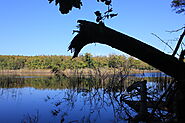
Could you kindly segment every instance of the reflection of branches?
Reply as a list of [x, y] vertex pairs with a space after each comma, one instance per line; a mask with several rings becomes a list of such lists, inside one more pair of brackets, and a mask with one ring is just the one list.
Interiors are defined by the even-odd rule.
[[21, 98], [22, 94], [22, 93], [21, 89], [17, 88], [0, 88], [0, 98], [5, 98], [5, 95], [7, 99], [10, 98], [14, 100], [19, 100]]
[[24, 116], [23, 121], [22, 119], [21, 123], [38, 123], [39, 119], [39, 111], [37, 111], [36, 114], [30, 115], [29, 113], [25, 115]]
[[[113, 108], [114, 114], [115, 119], [119, 119], [123, 120], [123, 118], [122, 118], [124, 114], [122, 108], [120, 108], [120, 106], [115, 104], [116, 100], [112, 97], [113, 92], [109, 92], [103, 89], [92, 89], [92, 90], [87, 92], [83, 91], [80, 92], [75, 90], [76, 89], [72, 90], [66, 90], [65, 95], [60, 102], [61, 104], [58, 106], [54, 105], [59, 108], [52, 110], [52, 113], [57, 114], [55, 115], [59, 116], [59, 114], [63, 114], [62, 112], [69, 114], [74, 111], [80, 110], [80, 112], [82, 112], [80, 120], [78, 119], [79, 122], [83, 121], [88, 122], [86, 121], [91, 121], [92, 123], [93, 119], [95, 122], [100, 116], [101, 118], [102, 114], [104, 111], [109, 112], [111, 106]], [[68, 115], [65, 115], [61, 120], [66, 120]], [[55, 102], [54, 104], [59, 104]], [[79, 106], [79, 103], [83, 103], [81, 104]], [[68, 121], [70, 122], [74, 121], [72, 120], [73, 121]], [[119, 103], [120, 105], [122, 104], [120, 103]], [[62, 106], [66, 105], [65, 106], [65, 107]], [[85, 112], [87, 113], [82, 113]], [[119, 94], [118, 92], [117, 94]], [[82, 107], [79, 107], [80, 106]]]
[[[151, 120], [164, 121], [169, 120], [169, 115], [172, 120], [174, 118], [173, 113], [169, 110], [172, 110], [169, 108], [174, 107], [171, 105], [173, 104], [169, 104], [171, 100], [172, 100], [174, 95], [172, 95], [173, 89], [172, 90], [174, 82], [173, 80], [172, 84], [171, 82], [168, 87], [162, 95], [161, 92], [162, 91], [156, 91], [159, 90], [155, 87], [150, 87], [151, 91], [147, 91], [147, 98], [145, 93], [145, 100], [147, 100], [146, 105], [146, 106], [148, 109], [150, 108], [150, 112], [148, 112], [149, 110], [147, 112], [146, 114], [148, 118], [146, 120], [146, 117], [142, 117], [140, 118], [145, 118], [145, 120], [153, 121]], [[141, 110], [141, 109], [145, 106], [141, 104], [145, 101], [142, 101], [142, 96], [141, 89], [143, 88], [139, 88], [137, 86], [137, 82], [135, 83], [129, 87], [128, 86], [128, 91], [132, 90], [133, 89], [137, 90], [141, 96], [140, 95], [141, 101], [139, 101], [139, 99], [134, 99], [135, 97], [133, 97], [129, 96], [130, 100], [127, 98], [126, 100], [125, 97], [122, 97], [122, 101], [123, 100], [129, 105], [136, 111], [140, 113]], [[139, 118], [139, 114], [133, 119]], [[153, 91], [152, 92], [152, 93], [149, 92]], [[131, 93], [136, 93], [134, 92], [133, 92]], [[143, 111], [141, 112], [142, 114], [143, 112]], [[136, 86], [137, 88], [135, 88]], [[132, 100], [133, 98], [134, 100]], [[170, 105], [170, 107], [168, 106]], [[168, 95], [170, 96], [167, 96]]]
[[172, 91], [172, 87], [175, 82], [174, 80], [172, 83], [171, 82], [168, 88], [167, 88], [165, 92], [161, 95], [158, 101], [154, 107], [152, 111], [152, 114], [154, 114], [159, 105], [162, 101], [163, 98], [169, 93], [171, 93], [168, 91]]
[[111, 104], [113, 111], [116, 122], [120, 120], [128, 120], [132, 118], [131, 114], [129, 110], [129, 106], [128, 108], [123, 101], [122, 103], [122, 100], [118, 100], [120, 96], [120, 94], [117, 95], [117, 93], [110, 93], [109, 91], [109, 99], [111, 100]]
[[[140, 98], [139, 91], [134, 91], [126, 96], [125, 89], [129, 83], [127, 83], [128, 79], [133, 78], [130, 76], [124, 74], [128, 72], [123, 69], [117, 70], [113, 68], [113, 75], [107, 76], [103, 83], [99, 80], [103, 74], [99, 76], [100, 78], [96, 79], [92, 74], [89, 76], [84, 77], [80, 75], [80, 79], [77, 81], [75, 81], [75, 77], [69, 80], [67, 85], [69, 86], [68, 89], [64, 89], [62, 94], [54, 97], [56, 98], [49, 97], [50, 101], [52, 100], [55, 108], [51, 111], [57, 116], [61, 116], [61, 122], [91, 122], [96, 122], [101, 119], [99, 117], [105, 116], [108, 111], [112, 116], [107, 118], [111, 118], [115, 122], [117, 122], [125, 120], [129, 120], [136, 116], [137, 116], [137, 111], [133, 108], [129, 107], [129, 105], [124, 102], [126, 98], [131, 102], [137, 103]], [[151, 91], [150, 95], [147, 99], [150, 104], [150, 108], [153, 108], [159, 98], [161, 93], [166, 85], [160, 82], [154, 84], [154, 87], [149, 87], [149, 91]], [[160, 116], [161, 119], [165, 119], [165, 115], [163, 110], [157, 110], [154, 115], [158, 118]], [[160, 77], [160, 79], [153, 79], [155, 80], [150, 79], [150, 81], [168, 81], [167, 78]], [[70, 114], [74, 115], [77, 111], [82, 113], [76, 116], [72, 116], [72, 119]], [[139, 107], [138, 104], [134, 107]], [[60, 100], [55, 101], [59, 98]], [[77, 73], [76, 77], [79, 75]]]

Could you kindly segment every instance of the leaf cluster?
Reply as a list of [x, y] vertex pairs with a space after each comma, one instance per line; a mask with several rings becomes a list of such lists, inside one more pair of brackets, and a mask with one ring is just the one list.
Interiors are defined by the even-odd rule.
[[181, 13], [185, 13], [185, 0], [174, 0], [170, 3], [173, 3], [171, 5], [172, 9], [173, 7], [174, 9], [176, 12], [176, 13], [180, 14]]
[[103, 2], [107, 7], [107, 11], [106, 11], [103, 13], [102, 13], [99, 11], [94, 12], [96, 16], [96, 22], [101, 22], [105, 19], [108, 19], [114, 17], [118, 15], [119, 14], [115, 13], [117, 14], [113, 13], [112, 3], [111, 5], [112, 1], [110, 0], [97, 0], [97, 2]]
[[59, 5], [59, 11], [63, 14], [68, 14], [69, 12], [70, 11], [71, 11], [73, 7], [76, 8], [80, 9], [82, 5], [82, 4], [81, 0], [48, 0], [50, 4], [51, 3], [54, 1], [55, 1], [55, 4], [56, 6]]

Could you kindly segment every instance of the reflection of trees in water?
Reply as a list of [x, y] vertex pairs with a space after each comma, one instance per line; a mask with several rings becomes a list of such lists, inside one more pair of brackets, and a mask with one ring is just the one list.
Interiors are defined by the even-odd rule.
[[[54, 100], [50, 100], [50, 103], [54, 104], [54, 109], [51, 111], [53, 115], [62, 117], [61, 120], [64, 121], [69, 122], [70, 114], [74, 115], [73, 114], [77, 107], [81, 109], [78, 110], [80, 112], [81, 116], [76, 119], [74, 118], [75, 121], [81, 122], [85, 120], [87, 123], [88, 119], [92, 122], [92, 121], [96, 121], [98, 118], [103, 116], [105, 114], [101, 113], [106, 111], [110, 113], [106, 118], [113, 118], [114, 122], [117, 122], [129, 119], [134, 117], [137, 113], [137, 112], [127, 105], [122, 99], [123, 96], [128, 99], [133, 101], [134, 100], [139, 100], [140, 96], [135, 92], [129, 93], [129, 94], [124, 92], [123, 89], [118, 88], [118, 86], [113, 87], [107, 86], [107, 88], [93, 88], [95, 87], [89, 88], [81, 88], [79, 86], [73, 89], [65, 90], [65, 94], [62, 98], [61, 96], [57, 97], [58, 101]], [[153, 84], [153, 86], [151, 85], [149, 89], [150, 95], [150, 101], [159, 100], [161, 92], [156, 88], [157, 86]], [[114, 117], [110, 116], [109, 116], [112, 112]], [[85, 111], [86, 111], [86, 113], [82, 113]], [[78, 103], [81, 102], [81, 104]], [[151, 106], [152, 107], [155, 105]]]
[[18, 88], [31, 87], [39, 89], [62, 89], [66, 87], [66, 83], [68, 83], [66, 78], [62, 78], [60, 81], [57, 77], [45, 77], [29, 76], [31, 77], [27, 76], [0, 76], [0, 87], [3, 88]]
[[[0, 77], [0, 85], [1, 89], [0, 94], [7, 93], [8, 88], [15, 90], [11, 95], [19, 95], [15, 88], [32, 87], [39, 89], [62, 89], [66, 94], [60, 93], [53, 97], [48, 95], [44, 101], [48, 102], [53, 105], [53, 109], [51, 112], [53, 116], [60, 117], [61, 122], [95, 122], [100, 119], [106, 115], [106, 119], [109, 118], [115, 122], [126, 120], [134, 117], [138, 113], [133, 109], [131, 108], [124, 102], [123, 97], [133, 101], [134, 99], [138, 100], [140, 97], [137, 91], [133, 91], [132, 93], [126, 93], [126, 88], [130, 85], [136, 80], [146, 80], [150, 82], [156, 81], [156, 83], [148, 83], [148, 89], [150, 100], [151, 101], [155, 100], [159, 100], [161, 93], [168, 87], [171, 80], [169, 77], [157, 77], [139, 78], [132, 76], [127, 76], [120, 74], [115, 73], [114, 75], [110, 76], [106, 76], [102, 74], [98, 76], [88, 75], [90, 76], [76, 76], [68, 78], [69, 77], [59, 77], [61, 78], [55, 77], [32, 78], [10, 77]], [[156, 111], [156, 115], [163, 114], [160, 110]], [[110, 116], [112, 112], [114, 116]]]
[[[97, 73], [94, 75], [82, 76], [84, 75], [78, 75], [71, 77], [63, 77], [63, 76], [59, 78], [55, 76], [42, 77], [32, 76], [31, 77], [27, 76], [0, 76], [0, 88], [17, 88], [32, 87], [38, 89], [58, 89], [75, 88], [79, 87], [88, 88], [103, 88], [112, 87], [112, 89], [124, 89], [121, 91], [123, 91], [131, 84], [135, 81], [137, 80], [138, 81], [146, 80], [149, 82], [157, 82], [156, 86], [157, 86], [161, 89], [163, 89], [167, 87], [169, 82], [171, 82], [171, 79], [168, 77], [164, 76], [155, 77], [157, 76], [151, 77], [143, 77], [127, 76], [128, 74], [127, 72], [119, 71], [115, 71], [113, 75], [107, 75], [107, 73], [101, 73], [101, 72], [97, 70]], [[119, 88], [116, 87], [119, 86]]]
[[[115, 123], [116, 122], [117, 122], [134, 118], [138, 111], [133, 108], [130, 107], [124, 102], [123, 97], [128, 99], [128, 100], [137, 102], [140, 98], [139, 92], [138, 91], [134, 91], [131, 93], [127, 93], [125, 92], [127, 87], [133, 83], [135, 81], [129, 81], [137, 78], [131, 77], [126, 77], [125, 76], [124, 81], [119, 81], [124, 79], [123, 78], [115, 77], [116, 78], [113, 82], [113, 78], [107, 79], [103, 81], [106, 82], [102, 84], [102, 81], [99, 81], [99, 79], [95, 79], [89, 80], [90, 78], [86, 79], [82, 78], [78, 78], [78, 82], [72, 83], [71, 84], [73, 89], [65, 90], [65, 95], [60, 98], [62, 99], [57, 101], [55, 100], [50, 100], [54, 105], [55, 109], [51, 111], [53, 115], [58, 116], [62, 116], [61, 120], [63, 121], [61, 122], [68, 120], [70, 116], [70, 114], [75, 113], [72, 111], [77, 110], [76, 107], [80, 107], [79, 111], [89, 110], [85, 113], [81, 113], [81, 115], [79, 119], [74, 121], [76, 121], [81, 122], [85, 120], [88, 121], [96, 121], [98, 118], [103, 116], [106, 111], [107, 111], [111, 114], [110, 112], [113, 112], [114, 118], [112, 117]], [[147, 84], [148, 88], [148, 99], [146, 99], [150, 102], [157, 102], [157, 100], [160, 100], [160, 96], [165, 90], [168, 87], [172, 80], [170, 78], [162, 77], [161, 78], [160, 77], [160, 82], [159, 81], [155, 83], [149, 83]], [[160, 109], [155, 112], [155, 115], [159, 115], [158, 116], [154, 118], [160, 120], [164, 118], [168, 115], [172, 115], [167, 112]], [[139, 78], [140, 80], [145, 79], [149, 81], [153, 81], [159, 78]], [[154, 108], [156, 104], [151, 103], [150, 108]], [[111, 118], [111, 116], [107, 116], [107, 118]], [[163, 98], [162, 100], [167, 100]], [[79, 102], [81, 102], [80, 106]]]

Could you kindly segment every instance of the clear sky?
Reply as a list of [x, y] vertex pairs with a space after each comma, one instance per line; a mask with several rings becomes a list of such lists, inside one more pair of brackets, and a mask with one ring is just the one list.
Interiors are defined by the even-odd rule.
[[[67, 15], [63, 15], [58, 11], [58, 7], [53, 4], [48, 4], [48, 0], [1, 0], [0, 5], [0, 55], [72, 55], [67, 49], [71, 40], [75, 35], [72, 35], [72, 31], [76, 28], [77, 23], [75, 22], [79, 19], [84, 19], [92, 21], [95, 21], [95, 17], [94, 12], [98, 10], [106, 10], [106, 6], [100, 3], [95, 2], [98, 0], [83, 0], [83, 5], [81, 10], [75, 9]], [[138, 39], [168, 53], [170, 51], [164, 44], [151, 34], [152, 33], [156, 34], [166, 41], [170, 41], [172, 39], [178, 38], [180, 32], [171, 34], [166, 32], [168, 30], [172, 30], [177, 29], [183, 26], [185, 18], [185, 15], [181, 14], [175, 14], [170, 5], [171, 0], [113, 0], [113, 9], [115, 13], [118, 13], [118, 16], [112, 19], [104, 21], [106, 25], [118, 31], [122, 32]], [[81, 54], [88, 52], [94, 55], [123, 54], [119, 51], [107, 46], [98, 44], [92, 44], [87, 46], [82, 50]], [[169, 42], [173, 48], [174, 46], [174, 42]]]

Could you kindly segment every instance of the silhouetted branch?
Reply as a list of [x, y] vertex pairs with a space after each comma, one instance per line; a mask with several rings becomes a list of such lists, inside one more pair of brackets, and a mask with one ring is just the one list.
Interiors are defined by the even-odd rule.
[[152, 33], [150, 33], [156, 37], [162, 42], [166, 45], [173, 51], [173, 48], [167, 43], [158, 36], [156, 34]]
[[180, 37], [178, 41], [175, 49], [172, 55], [172, 56], [176, 56], [175, 55], [177, 52], [180, 46], [180, 45], [182, 42], [185, 35], [185, 28], [184, 30]]
[[174, 33], [172, 32], [177, 32], [184, 29], [185, 27], [183, 27], [181, 28], [175, 30], [167, 31], [166, 32]]

